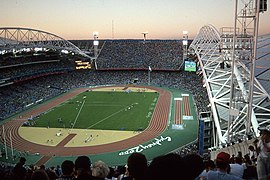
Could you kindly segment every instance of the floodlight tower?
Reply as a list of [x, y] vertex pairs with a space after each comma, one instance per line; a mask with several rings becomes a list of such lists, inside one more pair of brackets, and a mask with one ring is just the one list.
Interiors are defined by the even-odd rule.
[[97, 32], [93, 32], [94, 42], [93, 40], [94, 50], [94, 54], [95, 60], [97, 58], [98, 54], [98, 47], [99, 43], [98, 38], [99, 33]]
[[183, 33], [183, 37], [182, 41], [183, 47], [183, 63], [184, 61], [187, 57], [188, 51], [188, 31], [184, 30]]
[[232, 141], [233, 134], [237, 134], [240, 130], [240, 128], [236, 129], [237, 124], [239, 124], [240, 120], [244, 120], [242, 124], [244, 125], [245, 129], [243, 129], [246, 137], [251, 136], [258, 136], [257, 127], [258, 129], [259, 124], [254, 112], [254, 104], [259, 101], [257, 97], [259, 89], [257, 85], [255, 87], [256, 82], [254, 76], [255, 64], [257, 53], [257, 44], [259, 21], [259, 13], [266, 11], [266, 0], [240, 0], [242, 1], [235, 0], [235, 15], [234, 28], [222, 28], [221, 43], [221, 51], [231, 53], [224, 53], [224, 60], [225, 64], [229, 64], [231, 68], [230, 91], [229, 116], [227, 130], [227, 142]]
[[142, 32], [143, 36], [144, 42], [146, 41], [146, 35], [149, 33], [147, 32]]

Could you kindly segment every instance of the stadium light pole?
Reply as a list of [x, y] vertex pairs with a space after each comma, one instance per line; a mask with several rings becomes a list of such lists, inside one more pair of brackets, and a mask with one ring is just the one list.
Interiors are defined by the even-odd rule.
[[142, 32], [143, 36], [144, 43], [146, 40], [146, 35], [149, 33], [147, 32]]
[[186, 58], [187, 58], [188, 44], [188, 31], [184, 30], [183, 33], [183, 37], [182, 41], [183, 45], [183, 63]]
[[3, 124], [2, 129], [3, 134], [4, 138], [3, 136], [4, 141], [5, 151], [6, 159], [8, 159], [7, 145], [6, 142], [6, 136], [4, 126]]
[[94, 50], [94, 54], [95, 60], [97, 58], [98, 54], [98, 47], [99, 43], [98, 38], [99, 33], [95, 31], [94, 33], [93, 31], [94, 42], [93, 40]]
[[148, 85], [150, 86], [151, 83], [150, 74], [152, 70], [149, 64], [148, 71]]
[[12, 159], [14, 156], [13, 145], [12, 138], [12, 134], [10, 130], [10, 144]]

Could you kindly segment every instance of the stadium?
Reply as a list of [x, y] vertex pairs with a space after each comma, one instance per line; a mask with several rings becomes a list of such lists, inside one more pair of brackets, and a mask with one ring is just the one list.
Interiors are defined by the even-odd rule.
[[[12, 167], [24, 156], [27, 160], [27, 165], [33, 165], [50, 167], [60, 165], [65, 160], [75, 161], [80, 155], [88, 156], [94, 162], [101, 160], [111, 167], [124, 166], [132, 153], [144, 153], [149, 163], [156, 157], [171, 153], [183, 155], [195, 153], [206, 159], [214, 159], [219, 152], [226, 152], [232, 155], [241, 152], [245, 154], [250, 153], [248, 148], [260, 135], [260, 128], [267, 128], [270, 132], [270, 70], [270, 35], [258, 36], [258, 25], [255, 20], [259, 15], [256, 11], [265, 12], [264, 6], [259, 6], [252, 16], [235, 16], [235, 27], [224, 27], [219, 30], [211, 25], [202, 26], [194, 39], [188, 39], [187, 32], [183, 32], [183, 40], [146, 39], [146, 32], [142, 39], [100, 39], [99, 34], [95, 32], [92, 40], [67, 40], [53, 33], [31, 28], [13, 27], [0, 27], [0, 145], [1, 150], [0, 161], [4, 166]], [[239, 5], [239, 13], [249, 9], [252, 1]], [[251, 21], [252, 23], [236, 23]]]

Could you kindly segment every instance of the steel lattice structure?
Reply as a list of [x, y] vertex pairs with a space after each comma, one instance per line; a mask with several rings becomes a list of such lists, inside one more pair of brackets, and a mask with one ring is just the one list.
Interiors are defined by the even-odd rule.
[[[223, 145], [239, 139], [247, 138], [247, 132], [251, 132], [252, 137], [259, 135], [257, 130], [258, 126], [266, 126], [270, 124], [270, 96], [264, 89], [256, 78], [254, 80], [254, 86], [252, 102], [252, 117], [249, 130], [247, 124], [248, 119], [247, 116], [249, 100], [249, 87], [252, 85], [250, 79], [250, 72], [246, 60], [242, 55], [250, 53], [251, 44], [249, 39], [244, 39], [245, 45], [245, 49], [243, 42], [239, 40], [239, 42], [235, 47], [239, 46], [238, 53], [234, 54], [236, 59], [233, 68], [232, 60], [233, 52], [232, 54], [233, 45], [232, 36], [220, 33], [216, 28], [210, 25], [202, 27], [190, 46], [189, 50], [195, 52], [198, 58], [204, 79], [204, 84], [207, 89], [208, 94], [212, 111], [212, 116], [215, 127], [213, 131], [214, 147], [220, 147]], [[229, 122], [230, 116], [234, 116], [231, 122]], [[234, 106], [230, 107], [230, 102], [231, 100]], [[234, 75], [232, 79], [232, 71]]]
[[13, 27], [2, 27], [4, 28], [0, 28], [0, 51], [4, 51], [4, 50], [8, 51], [17, 50], [24, 48], [43, 48], [59, 50], [64, 50], [78, 54], [88, 58], [91, 58], [80, 50], [80, 49], [70, 42], [62, 38], [61, 37], [51, 33], [39, 30], [27, 28]]

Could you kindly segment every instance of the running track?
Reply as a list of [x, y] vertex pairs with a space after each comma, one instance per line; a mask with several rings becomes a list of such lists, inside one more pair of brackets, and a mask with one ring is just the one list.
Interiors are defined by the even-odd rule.
[[[22, 115], [22, 119], [17, 118], [13, 120], [9, 121], [4, 124], [5, 132], [6, 142], [9, 147], [10, 143], [10, 133], [12, 134], [12, 138], [13, 148], [23, 152], [27, 151], [30, 153], [39, 153], [48, 159], [52, 156], [72, 156], [98, 154], [116, 151], [136, 146], [140, 144], [150, 140], [156, 137], [162, 133], [166, 129], [170, 110], [170, 104], [171, 96], [169, 92], [162, 89], [157, 88], [153, 87], [145, 87], [146, 88], [155, 90], [159, 92], [159, 98], [156, 105], [152, 118], [148, 127], [141, 133], [131, 138], [116, 142], [102, 145], [81, 147], [65, 147], [64, 145], [72, 139], [76, 135], [71, 134], [57, 145], [58, 146], [53, 147], [44, 145], [37, 144], [26, 140], [21, 137], [18, 132], [19, 128], [26, 119], [32, 115], [34, 116], [46, 111], [51, 108], [65, 101], [78, 94], [87, 90], [86, 88], [80, 88], [73, 91], [64, 95]], [[2, 124], [1, 126], [1, 140], [3, 143]], [[143, 86], [135, 86], [137, 87], [144, 88]]]
[[182, 124], [182, 112], [181, 107], [182, 109], [181, 105], [182, 101], [180, 100], [175, 100], [175, 110], [174, 119], [174, 123], [178, 125], [181, 124]]
[[191, 115], [190, 111], [190, 107], [188, 99], [190, 97], [186, 96], [183, 96], [184, 108], [184, 115], [186, 116], [190, 116]]

